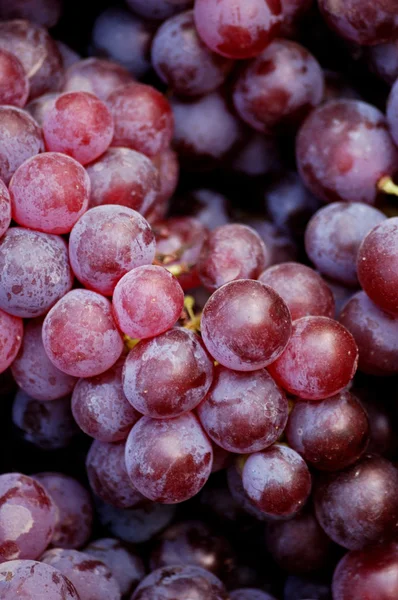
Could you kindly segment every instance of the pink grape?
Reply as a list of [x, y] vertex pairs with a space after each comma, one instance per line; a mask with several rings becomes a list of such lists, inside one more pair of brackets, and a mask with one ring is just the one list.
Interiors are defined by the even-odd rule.
[[142, 414], [155, 418], [166, 418], [175, 417], [196, 407], [207, 394], [213, 378], [213, 364], [200, 339], [194, 332], [181, 328], [174, 328], [150, 340], [143, 340], [131, 350], [126, 360], [123, 372], [123, 387], [127, 398], [134, 408]]
[[163, 267], [155, 266], [142, 266], [134, 269], [122, 277], [116, 286], [113, 297], [113, 307], [116, 321], [122, 332], [133, 338], [144, 338], [153, 337], [165, 332], [175, 324], [180, 316], [183, 308], [184, 296], [183, 291], [176, 278]]
[[28, 318], [44, 315], [53, 305], [69, 291], [72, 286], [73, 279], [67, 254], [67, 246], [63, 239], [58, 236], [15, 227], [9, 229], [0, 240], [0, 308], [13, 315]]
[[140, 152], [126, 148], [110, 148], [98, 160], [88, 166], [87, 170], [91, 183], [90, 207], [94, 207], [99, 205], [112, 204], [122, 205], [135, 210], [145, 215], [153, 206], [159, 193], [159, 174], [155, 166], [150, 159]]
[[11, 560], [13, 561], [4, 562], [0, 568], [0, 596], [5, 600], [20, 597], [30, 598], [28, 600], [81, 600], [73, 584], [58, 570], [44, 563], [31, 560]]
[[131, 82], [132, 78], [128, 71], [120, 65], [114, 62], [98, 58], [93, 57], [76, 61], [69, 67], [65, 73], [63, 88], [63, 92], [69, 92], [82, 91], [90, 93], [96, 96], [102, 101], [106, 101], [107, 97], [116, 89]]
[[53, 546], [64, 548], [79, 548], [85, 544], [91, 536], [92, 532], [93, 510], [90, 496], [86, 489], [75, 479], [61, 473], [44, 472], [33, 475], [35, 479], [42, 485], [54, 502], [56, 507], [56, 521], [53, 535], [51, 541]]
[[87, 209], [89, 200], [90, 188], [90, 180], [84, 168], [74, 159], [59, 153], [47, 152], [28, 159], [17, 169], [12, 178], [9, 187], [11, 199], [13, 219], [20, 225], [27, 228], [54, 234], [64, 234], [70, 232], [73, 226]]
[[0, 309], [0, 373], [4, 372], [13, 362], [15, 359], [21, 346], [24, 332], [22, 319], [8, 314]]
[[55, 367], [48, 357], [43, 346], [42, 335], [42, 330], [43, 320], [39, 318], [37, 319], [32, 319], [25, 323], [24, 332], [21, 348], [12, 365], [12, 373], [15, 380], [25, 393], [37, 400], [44, 401], [51, 401], [65, 396], [71, 393], [75, 385], [77, 380], [73, 377], [64, 373]]
[[85, 92], [71, 92], [62, 94], [56, 99], [54, 104], [44, 116], [43, 131], [47, 151], [60, 152], [68, 155], [84, 165], [94, 160], [106, 151], [112, 140], [114, 129], [112, 116], [106, 105], [92, 94]]
[[332, 319], [325, 317], [314, 317], [310, 316], [299, 319], [293, 323], [292, 334], [285, 350], [268, 368], [271, 375], [279, 385], [291, 394], [310, 400], [317, 400], [329, 397], [336, 394], [348, 385], [356, 372], [358, 360], [358, 350], [354, 339], [347, 329]]
[[80, 428], [88, 435], [102, 442], [117, 442], [126, 438], [131, 428], [141, 416], [128, 401], [123, 391], [122, 376], [123, 360], [119, 360], [111, 369], [95, 377], [80, 379], [76, 385], [72, 397], [72, 411], [75, 419]]
[[125, 462], [125, 443], [121, 442], [112, 444], [96, 441], [92, 444], [87, 456], [86, 463], [87, 473], [91, 488], [95, 494], [105, 502], [119, 508], [139, 507], [149, 501], [132, 485], [127, 473]]
[[128, 474], [134, 486], [145, 496], [153, 501], [169, 504], [179, 503], [192, 497], [199, 492], [210, 476], [213, 457], [211, 444], [195, 416], [191, 413], [186, 413], [178, 417], [159, 420], [144, 417], [132, 428], [126, 443], [126, 466]]
[[156, 202], [152, 210], [156, 210], [156, 206], [166, 204], [172, 197], [177, 187], [179, 176], [179, 164], [177, 155], [172, 149], [168, 148], [156, 156], [152, 159], [155, 166], [158, 169], [160, 181], [160, 188], [157, 194]]
[[291, 319], [289, 310], [280, 296], [271, 288], [257, 281], [245, 280], [229, 282], [215, 291], [206, 304], [203, 311], [201, 323], [202, 337], [208, 351], [219, 363], [228, 368], [240, 371], [253, 371], [264, 367], [275, 361], [285, 349], [291, 334]]
[[77, 377], [90, 377], [101, 374], [115, 364], [123, 351], [123, 342], [113, 319], [110, 301], [93, 291], [77, 289], [68, 293], [53, 307], [44, 320], [43, 329], [43, 342], [46, 353], [56, 367], [67, 374]]
[[46, 93], [36, 98], [30, 102], [25, 108], [25, 109], [42, 128], [45, 116], [50, 109], [54, 106], [56, 99], [61, 95], [58, 93]]
[[139, 266], [151, 264], [155, 256], [156, 245], [153, 233], [147, 221], [137, 212], [127, 207], [112, 205], [94, 207], [83, 215], [72, 229], [69, 241], [69, 253], [71, 266], [77, 278], [86, 287], [104, 295], [111, 296], [117, 283], [126, 273]]
[[197, 410], [200, 422], [213, 441], [227, 451], [242, 454], [256, 452], [273, 444], [281, 435], [286, 425], [288, 416], [288, 403], [284, 394], [270, 377], [265, 369], [247, 373], [230, 371], [224, 367], [219, 366], [215, 371], [215, 378], [209, 392]]
[[107, 103], [114, 118], [115, 130], [112, 146], [125, 146], [151, 157], [167, 149], [171, 141], [173, 133], [173, 116], [171, 108], [166, 98], [153, 87], [139, 83], [131, 83], [113, 92], [108, 98]]
[[238, 0], [195, 0], [195, 22], [199, 35], [211, 50], [229, 58], [243, 59], [255, 56], [263, 50], [277, 33], [282, 22], [281, 4], [279, 0], [248, 0], [242, 5]]
[[22, 64], [18, 58], [13, 54], [3, 49], [0, 52], [0, 104], [5, 105], [10, 105], [20, 107], [24, 107], [28, 98], [29, 92], [29, 81]]
[[52, 538], [56, 522], [56, 509], [55, 504], [42, 485], [30, 477], [17, 473], [0, 474], [0, 558], [2, 562], [9, 560], [22, 559], [37, 559], [48, 546]]
[[293, 321], [302, 317], [309, 316], [319, 316], [334, 317], [334, 302], [333, 295], [330, 289], [321, 277], [315, 271], [308, 267], [299, 263], [288, 262], [277, 265], [271, 266], [262, 273], [258, 279], [275, 290], [285, 302], [289, 309]]
[[11, 202], [9, 192], [4, 182], [0, 178], [0, 237], [2, 237], [9, 227], [11, 222]]
[[0, 177], [7, 185], [18, 167], [27, 159], [35, 155], [44, 150], [44, 144], [41, 129], [31, 116], [26, 112], [16, 107], [4, 106], [0, 106]]

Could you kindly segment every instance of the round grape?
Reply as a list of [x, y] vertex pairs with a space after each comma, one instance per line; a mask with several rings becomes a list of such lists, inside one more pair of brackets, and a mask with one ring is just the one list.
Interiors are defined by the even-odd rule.
[[172, 197], [177, 187], [179, 176], [179, 164], [177, 155], [170, 147], [151, 159], [158, 170], [160, 181], [160, 188], [157, 194], [154, 209], [156, 208], [156, 205], [160, 205], [165, 206]]
[[16, 0], [11, 4], [6, 0], [0, 0], [0, 17], [2, 20], [9, 19], [26, 19], [47, 28], [53, 28], [58, 22], [62, 13], [62, 0]]
[[252, 588], [241, 588], [232, 591], [229, 596], [231, 600], [275, 600], [275, 598], [267, 593], [261, 590]]
[[96, 96], [102, 101], [106, 101], [108, 96], [118, 87], [126, 85], [132, 81], [132, 77], [126, 69], [115, 62], [93, 57], [76, 61], [69, 67], [65, 73], [63, 88], [63, 92], [71, 92], [82, 91], [90, 93]]
[[62, 94], [56, 99], [54, 104], [44, 116], [43, 131], [46, 147], [48, 151], [60, 152], [68, 155], [84, 165], [96, 159], [106, 151], [112, 141], [114, 130], [114, 126], [112, 116], [107, 106], [95, 96], [86, 92], [70, 92]]
[[358, 361], [358, 350], [353, 337], [344, 327], [332, 319], [325, 317], [303, 317], [293, 323], [292, 335], [284, 352], [269, 367], [269, 371], [275, 381], [291, 394], [310, 400], [317, 400], [329, 397], [336, 394], [347, 386], [355, 374]]
[[229, 282], [214, 292], [204, 307], [201, 324], [201, 328], [203, 340], [209, 352], [219, 363], [228, 368], [240, 371], [252, 371], [263, 368], [276, 360], [284, 350], [289, 340], [291, 333], [291, 319], [289, 310], [280, 296], [269, 287], [257, 281], [245, 280]]
[[184, 296], [182, 289], [176, 278], [163, 267], [155, 266], [141, 266], [124, 275], [115, 288], [113, 299], [113, 307], [116, 320], [120, 329], [127, 335], [133, 338], [144, 338], [153, 337], [165, 332], [175, 324], [180, 316], [183, 308]]
[[49, 110], [53, 108], [55, 101], [59, 98], [60, 94], [58, 93], [47, 93], [38, 97], [33, 100], [25, 107], [25, 111], [27, 111], [42, 128], [44, 121], [45, 117]]
[[367, 63], [371, 71], [373, 72], [387, 83], [393, 85], [398, 77], [398, 40], [391, 40], [393, 41], [372, 46], [366, 49], [366, 55]]
[[53, 307], [44, 320], [43, 329], [43, 342], [45, 350], [52, 363], [63, 372], [76, 377], [91, 377], [101, 374], [114, 365], [122, 353], [123, 347], [123, 341], [113, 319], [110, 301], [93, 291], [77, 289], [68, 293]]
[[1, 310], [0, 311], [0, 373], [4, 372], [13, 362], [17, 355], [21, 346], [24, 331], [22, 319], [12, 316]]
[[133, 12], [147, 19], [158, 19], [163, 21], [174, 14], [183, 10], [192, 4], [192, 0], [127, 0], [127, 4]]
[[64, 69], [68, 69], [71, 65], [81, 60], [81, 56], [73, 49], [70, 46], [59, 40], [56, 40], [56, 44], [61, 55]]
[[49, 565], [31, 560], [13, 560], [4, 563], [0, 570], [0, 597], [6, 600], [14, 598], [29, 598], [29, 600], [81, 600], [73, 584], [58, 570]]
[[144, 417], [132, 428], [126, 443], [126, 465], [129, 476], [134, 486], [145, 496], [153, 501], [169, 504], [182, 502], [196, 495], [204, 485], [209, 477], [211, 472], [213, 456], [211, 444], [195, 416], [191, 413], [187, 413], [178, 417], [159, 420]]
[[0, 238], [5, 234], [10, 225], [11, 221], [11, 202], [9, 192], [4, 182], [0, 178]]
[[[10, 105], [20, 107], [24, 107], [28, 98], [29, 92], [29, 81], [22, 64], [17, 57], [6, 50], [2, 49], [0, 52], [0, 105]], [[0, 9], [1, 12], [1, 4]]]

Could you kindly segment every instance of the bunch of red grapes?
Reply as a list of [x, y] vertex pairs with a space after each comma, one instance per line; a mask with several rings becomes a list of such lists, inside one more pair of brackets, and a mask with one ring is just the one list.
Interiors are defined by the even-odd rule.
[[398, 600], [398, 2], [393, 0], [127, 0], [124, 7], [110, 0], [97, 3], [84, 18], [82, 2], [55, 0], [0, 0], [0, 461], [0, 600]]

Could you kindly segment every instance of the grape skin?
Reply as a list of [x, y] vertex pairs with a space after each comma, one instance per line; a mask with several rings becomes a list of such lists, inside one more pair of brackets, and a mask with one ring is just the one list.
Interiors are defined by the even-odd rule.
[[0, 597], [5, 600], [19, 597], [31, 600], [81, 600], [74, 586], [61, 572], [47, 564], [30, 560], [12, 560], [2, 564], [0, 570]]
[[110, 94], [120, 86], [125, 85], [131, 82], [132, 78], [127, 70], [117, 63], [103, 59], [93, 57], [76, 61], [67, 69], [65, 73], [62, 91], [65, 92], [84, 91], [97, 96], [100, 100], [105, 101]]
[[21, 61], [12, 53], [2, 49], [0, 52], [0, 104], [16, 106], [21, 108], [25, 106], [27, 100], [29, 95], [29, 82]]
[[12, 363], [16, 357], [21, 346], [23, 335], [23, 323], [20, 318], [12, 316], [1, 310], [0, 311], [0, 373], [4, 372]]

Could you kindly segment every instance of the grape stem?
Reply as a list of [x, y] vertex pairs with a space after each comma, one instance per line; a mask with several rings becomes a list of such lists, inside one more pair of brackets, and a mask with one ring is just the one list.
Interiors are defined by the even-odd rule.
[[126, 335], [124, 335], [123, 338], [124, 343], [127, 349], [130, 350], [131, 350], [139, 343], [140, 339], [133, 339]]
[[186, 295], [184, 299], [184, 310], [181, 318], [183, 322], [182, 326], [187, 329], [197, 332], [201, 331], [200, 330], [201, 320], [201, 313], [195, 314], [194, 309], [195, 300], [192, 296]]
[[378, 182], [377, 186], [378, 190], [386, 194], [398, 196], [398, 185], [395, 184], [393, 180], [390, 176], [383, 176]]

